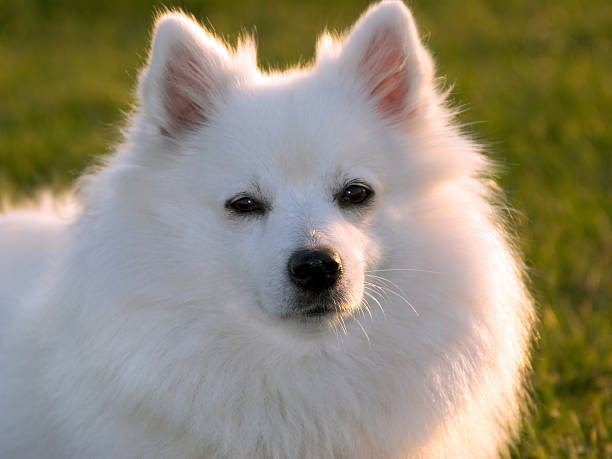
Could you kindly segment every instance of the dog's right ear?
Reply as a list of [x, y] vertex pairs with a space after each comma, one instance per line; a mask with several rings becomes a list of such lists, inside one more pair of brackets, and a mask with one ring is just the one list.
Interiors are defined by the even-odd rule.
[[232, 77], [231, 59], [227, 48], [211, 34], [189, 17], [179, 13], [166, 13], [157, 20], [148, 63], [140, 76], [139, 94], [145, 117], [157, 127], [161, 135], [172, 138], [193, 130], [206, 121], [228, 88]]

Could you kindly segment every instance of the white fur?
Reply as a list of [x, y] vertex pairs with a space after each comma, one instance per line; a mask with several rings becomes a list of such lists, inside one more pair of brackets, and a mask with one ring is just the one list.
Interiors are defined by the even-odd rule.
[[[124, 143], [104, 168], [80, 181], [83, 211], [72, 224], [8, 214], [0, 219], [0, 296], [3, 315], [0, 360], [0, 457], [321, 457], [493, 457], [503, 452], [517, 430], [534, 312], [523, 282], [523, 266], [513, 252], [495, 206], [495, 191], [485, 176], [490, 167], [477, 146], [459, 132], [434, 85], [432, 59], [420, 43], [410, 12], [398, 1], [385, 1], [366, 12], [346, 38], [326, 35], [320, 40], [314, 65], [277, 74], [262, 74], [255, 66], [254, 46], [249, 41], [233, 52], [185, 15], [168, 12], [159, 19], [149, 62], [140, 82], [141, 107], [133, 116]], [[292, 295], [285, 272], [288, 256], [303, 245], [331, 246], [343, 257], [343, 314], [317, 323], [283, 318]], [[332, 198], [345, 179], [365, 179], [376, 191], [374, 204], [364, 212], [343, 211]], [[229, 215], [224, 203], [240, 191], [260, 195], [271, 203], [271, 211], [257, 219]], [[379, 39], [389, 48], [371, 47]]]

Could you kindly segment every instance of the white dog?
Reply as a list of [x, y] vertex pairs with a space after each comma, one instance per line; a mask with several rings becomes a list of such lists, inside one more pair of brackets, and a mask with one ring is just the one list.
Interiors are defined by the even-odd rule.
[[79, 198], [83, 210], [69, 223], [44, 213], [10, 212], [0, 219], [0, 296], [2, 315], [0, 370], [0, 458], [270, 457], [279, 458], [490, 457], [505, 453], [520, 420], [534, 311], [523, 281], [523, 265], [514, 253], [498, 213], [497, 194], [488, 176], [491, 167], [477, 145], [458, 131], [435, 83], [432, 59], [421, 43], [410, 12], [400, 1], [385, 1], [369, 9], [345, 37], [321, 36], [313, 65], [280, 73], [263, 73], [257, 68], [255, 46], [247, 38], [234, 51], [180, 12], [163, 14], [157, 22], [149, 61], [140, 78], [139, 102], [120, 148], [101, 169], [81, 180]]

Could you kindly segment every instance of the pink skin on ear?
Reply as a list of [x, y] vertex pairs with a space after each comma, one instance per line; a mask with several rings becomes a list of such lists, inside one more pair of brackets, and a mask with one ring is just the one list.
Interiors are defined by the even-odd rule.
[[208, 78], [202, 66], [202, 60], [193, 55], [189, 50], [181, 46], [177, 46], [170, 50], [171, 56], [167, 65], [165, 78], [163, 82], [163, 102], [168, 118], [168, 125], [161, 128], [161, 134], [172, 137], [177, 133], [195, 128], [206, 121], [206, 117], [204, 113], [210, 86], [207, 82]]
[[401, 39], [396, 32], [390, 29], [386, 29], [375, 34], [358, 67], [358, 71], [366, 83], [366, 87], [369, 91], [368, 97], [373, 100], [378, 111], [386, 118], [396, 120], [405, 117], [406, 100], [410, 89], [410, 83], [406, 68], [406, 58]]

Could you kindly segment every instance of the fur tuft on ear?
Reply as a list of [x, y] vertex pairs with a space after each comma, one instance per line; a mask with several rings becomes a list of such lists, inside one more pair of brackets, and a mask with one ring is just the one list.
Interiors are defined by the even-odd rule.
[[227, 48], [192, 19], [180, 13], [166, 13], [157, 20], [148, 64], [141, 75], [139, 89], [140, 98], [146, 116], [157, 125], [161, 134], [168, 137], [176, 137], [206, 122], [213, 109], [215, 103], [227, 89], [232, 76], [231, 59]]
[[421, 90], [431, 85], [433, 80], [433, 66], [431, 58], [420, 42], [415, 24], [410, 12], [400, 0], [386, 0], [372, 7], [358, 20], [345, 40], [338, 57], [341, 71], [352, 80], [356, 80], [364, 94], [383, 118], [392, 122], [400, 122], [410, 116], [418, 104]]

